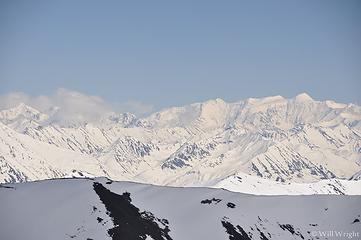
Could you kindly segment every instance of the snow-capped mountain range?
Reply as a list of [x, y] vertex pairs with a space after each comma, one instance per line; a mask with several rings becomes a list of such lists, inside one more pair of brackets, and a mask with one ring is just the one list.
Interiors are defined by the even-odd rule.
[[[316, 101], [304, 93], [289, 100], [279, 96], [260, 98], [252, 98], [230, 104], [220, 99], [178, 107], [168, 108], [139, 119], [131, 113], [109, 114], [98, 121], [80, 124], [60, 125], [52, 121], [52, 114], [56, 114], [56, 106], [47, 112], [41, 112], [23, 103], [14, 108], [0, 111], [0, 182], [20, 182], [78, 175], [104, 176], [116, 180], [125, 180], [171, 186], [219, 186], [246, 190], [242, 186], [234, 188], [235, 178], [251, 179], [257, 186], [256, 181], [265, 181], [273, 186], [301, 184], [300, 189], [309, 188], [305, 185], [315, 181], [324, 180], [322, 191], [318, 188], [309, 193], [327, 193], [335, 187], [346, 193], [353, 192], [354, 186], [346, 187], [342, 180], [359, 179], [361, 168], [361, 107], [354, 104], [343, 104], [332, 101]], [[357, 180], [349, 184], [359, 184]]]

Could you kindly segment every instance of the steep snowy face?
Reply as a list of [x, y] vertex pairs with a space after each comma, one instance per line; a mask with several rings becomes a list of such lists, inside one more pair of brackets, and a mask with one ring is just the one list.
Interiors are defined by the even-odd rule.
[[158, 146], [150, 142], [146, 143], [139, 140], [133, 137], [127, 136], [117, 138], [116, 142], [106, 149], [100, 157], [99, 155], [99, 162], [107, 171], [107, 172], [116, 179], [118, 178], [116, 176], [128, 177], [126, 178], [131, 179], [144, 169], [148, 169], [151, 167], [150, 163], [145, 160], [149, 156], [160, 150]]
[[[141, 119], [127, 113], [121, 114], [113, 113], [105, 116], [98, 122], [85, 123], [65, 127], [47, 121], [46, 115], [24, 105], [1, 112], [0, 119], [8, 128], [1, 128], [0, 136], [6, 135], [9, 130], [16, 132], [15, 138], [21, 142], [23, 138], [35, 140], [33, 145], [38, 141], [44, 149], [37, 148], [37, 152], [43, 152], [41, 162], [45, 165], [51, 163], [52, 167], [58, 169], [58, 165], [51, 159], [55, 157], [47, 153], [48, 146], [70, 152], [76, 155], [87, 156], [94, 163], [87, 165], [76, 159], [71, 159], [83, 167], [77, 169], [99, 176], [90, 166], [94, 164], [102, 169], [100, 175], [105, 175], [115, 179], [126, 179], [143, 182], [177, 186], [190, 185], [206, 185], [217, 182], [235, 174], [244, 173], [281, 182], [312, 182], [324, 179], [335, 178], [349, 179], [356, 172], [361, 170], [361, 108], [353, 104], [342, 104], [331, 101], [316, 101], [304, 93], [290, 99], [277, 96], [256, 99], [252, 98], [233, 103], [228, 103], [220, 99], [211, 100], [201, 103], [196, 103], [182, 107], [168, 108]], [[20, 169], [9, 167], [14, 165], [13, 161], [21, 161], [20, 157], [4, 157], [7, 149], [1, 153], [3, 166], [1, 173], [4, 179], [13, 179], [8, 177]], [[30, 175], [24, 167], [18, 175]], [[9, 137], [2, 143], [6, 146], [12, 144]], [[45, 177], [41, 174], [35, 173], [33, 179]], [[59, 175], [69, 175], [68, 171]]]
[[66, 148], [70, 150], [91, 155], [101, 152], [104, 148], [112, 143], [114, 139], [107, 135], [107, 133], [98, 127], [94, 125], [89, 123], [84, 125], [71, 127], [62, 127], [56, 124], [52, 124], [45, 126], [41, 126], [34, 128], [27, 128], [23, 133], [37, 140], [51, 144], [61, 148]]
[[66, 149], [59, 148], [53, 145], [35, 140], [30, 137], [17, 132], [0, 123], [0, 182], [17, 182], [32, 181], [41, 179], [56, 178], [60, 178], [71, 174], [74, 170], [79, 171], [88, 171], [97, 176], [106, 175], [101, 169], [96, 160], [90, 156]]
[[251, 160], [251, 170], [261, 177], [271, 178], [282, 181], [292, 179], [306, 179], [319, 178], [324, 179], [336, 177], [348, 178], [349, 174], [360, 167], [360, 137], [359, 133], [342, 125], [333, 128], [317, 127], [313, 125], [303, 125], [289, 132], [287, 137], [269, 147], [265, 152], [258, 155]]
[[342, 239], [347, 239], [351, 236], [356, 237], [360, 235], [361, 214], [360, 207], [361, 196], [337, 196], [323, 195], [301, 196], [257, 196], [231, 192], [219, 189], [201, 188], [177, 188], [163, 187], [125, 182], [115, 182], [105, 179], [68, 179], [44, 181], [29, 183], [0, 185], [0, 239], [56, 239], [139, 239], [172, 240], [207, 239], [211, 240], [246, 239], [271, 239], [284, 240], [295, 239], [299, 240], [306, 239], [332, 239], [329, 231], [340, 233]]

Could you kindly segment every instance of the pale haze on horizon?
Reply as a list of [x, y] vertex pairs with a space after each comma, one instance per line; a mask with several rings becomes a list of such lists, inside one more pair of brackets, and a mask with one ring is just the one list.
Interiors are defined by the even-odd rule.
[[[361, 3], [356, 1], [228, 1], [223, 3], [214, 1], [200, 1], [196, 3], [190, 1], [174, 2], [157, 1], [147, 2], [122, 2], [110, 1], [101, 3], [96, 1], [4, 1], [0, 3], [0, 94], [3, 98], [16, 92], [28, 99], [51, 99], [52, 103], [77, 92], [87, 100], [92, 99], [96, 104], [117, 103], [120, 109], [130, 109], [141, 114], [170, 106], [178, 106], [219, 97], [229, 102], [233, 102], [251, 97], [261, 97], [279, 95], [290, 98], [304, 91], [317, 100], [331, 99], [340, 102], [361, 104]], [[80, 104], [77, 100], [66, 104]]]

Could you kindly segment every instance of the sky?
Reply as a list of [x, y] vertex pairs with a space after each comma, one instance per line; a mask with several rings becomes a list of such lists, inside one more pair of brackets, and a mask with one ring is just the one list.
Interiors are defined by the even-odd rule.
[[120, 109], [133, 111], [141, 114], [170, 106], [178, 106], [219, 97], [230, 102], [252, 97], [279, 95], [289, 98], [305, 91], [316, 100], [330, 99], [347, 103], [361, 103], [361, 1], [326, 0], [224, 1], [110, 1], [59, 1], [15, 0], [0, 2], [0, 99], [3, 103], [12, 99], [30, 99], [35, 102], [44, 99], [60, 99], [67, 96], [82, 96], [86, 99], [97, 98]]

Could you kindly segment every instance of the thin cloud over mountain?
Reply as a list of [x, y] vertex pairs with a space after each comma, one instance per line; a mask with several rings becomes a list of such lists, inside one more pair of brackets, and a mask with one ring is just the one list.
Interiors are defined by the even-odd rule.
[[99, 96], [91, 95], [64, 88], [58, 88], [54, 93], [47, 95], [32, 96], [23, 92], [11, 92], [6, 94], [0, 95], [0, 109], [6, 109], [15, 107], [21, 103], [25, 103], [25, 104], [35, 108], [44, 113], [52, 113], [50, 121], [64, 124], [75, 123], [90, 122], [99, 120], [102, 117], [113, 112], [130, 112], [140, 116], [152, 112], [154, 109], [153, 105], [147, 104], [137, 101], [131, 100], [124, 102], [108, 102]]

